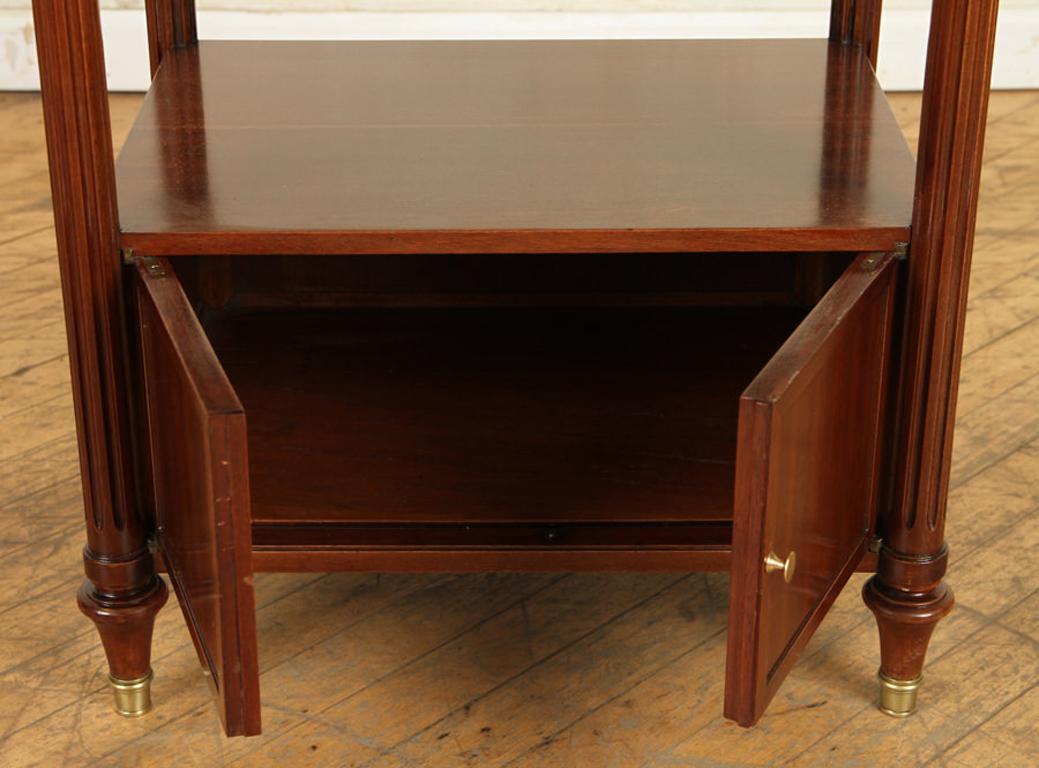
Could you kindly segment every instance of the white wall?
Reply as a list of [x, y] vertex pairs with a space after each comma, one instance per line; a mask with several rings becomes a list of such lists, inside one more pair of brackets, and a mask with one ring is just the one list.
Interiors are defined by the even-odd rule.
[[[776, 11], [827, 10], [830, 0], [195, 0], [199, 11], [239, 10], [268, 12], [303, 11], [374, 11], [389, 12], [502, 11], [597, 11], [606, 12], [740, 10]], [[926, 9], [930, 7], [930, 0], [883, 0], [884, 9]], [[145, 0], [99, 0], [103, 9], [142, 9]], [[1037, 0], [1001, 0], [1000, 5], [1003, 9], [1039, 7]], [[31, 7], [31, 0], [0, 0], [0, 9], [27, 9]]]
[[[367, 39], [390, 38], [668, 37], [790, 37], [822, 36], [826, 34], [829, 0], [198, 0], [200, 34], [207, 38], [318, 38]], [[921, 85], [930, 0], [885, 0], [879, 73], [882, 84], [892, 90], [918, 89]], [[1039, 88], [1039, 0], [1001, 0], [1000, 22], [993, 81], [997, 88]], [[110, 86], [118, 90], [141, 90], [147, 86], [147, 57], [142, 0], [102, 0]], [[0, 90], [38, 88], [30, 0], [0, 0]]]

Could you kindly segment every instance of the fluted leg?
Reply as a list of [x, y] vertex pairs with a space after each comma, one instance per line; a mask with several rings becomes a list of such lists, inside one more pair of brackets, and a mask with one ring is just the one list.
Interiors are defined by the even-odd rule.
[[144, 459], [135, 449], [134, 392], [129, 384], [133, 358], [126, 327], [129, 316], [119, 242], [113, 151], [98, 0], [34, 0], [33, 6], [52, 191], [80, 459], [87, 541], [84, 559], [87, 580], [77, 595], [80, 609], [96, 623], [108, 660], [119, 712], [139, 715], [149, 707], [151, 637], [155, 616], [168, 597], [165, 583], [157, 577], [146, 541], [150, 529], [145, 474], [141, 469]]
[[883, 542], [877, 573], [864, 587], [864, 600], [876, 616], [881, 640], [881, 710], [902, 717], [914, 711], [928, 645], [935, 626], [953, 607], [952, 591], [943, 583], [947, 560], [944, 533], [955, 410], [995, 34], [997, 0], [946, 0], [933, 3], [924, 90], [911, 242], [903, 275], [905, 323], [901, 341], [902, 352], [892, 461], [893, 495], [879, 522]]

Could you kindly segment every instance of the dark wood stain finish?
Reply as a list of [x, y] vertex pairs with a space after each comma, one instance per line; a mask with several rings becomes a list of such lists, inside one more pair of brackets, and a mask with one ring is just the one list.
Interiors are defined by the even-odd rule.
[[255, 520], [274, 523], [309, 522], [353, 523], [617, 522], [731, 519], [736, 412], [739, 393], [802, 317], [801, 310], [593, 309], [533, 309], [271, 312], [232, 314], [209, 329], [218, 353], [249, 414]]
[[893, 494], [881, 531], [884, 541], [876, 576], [864, 586], [864, 599], [875, 614], [880, 629], [882, 672], [898, 680], [911, 680], [920, 676], [933, 628], [953, 607], [953, 593], [943, 581], [948, 556], [944, 534], [956, 401], [995, 36], [997, 0], [951, 0], [933, 6], [922, 116], [912, 243], [906, 285]]
[[149, 526], [142, 490], [135, 481], [137, 466], [132, 419], [134, 399], [127, 386], [131, 364], [127, 349], [127, 310], [118, 240], [113, 156], [99, 13], [96, 1], [40, 0], [33, 5], [38, 48], [56, 230], [79, 447], [87, 539], [83, 554], [86, 578], [78, 594], [79, 608], [97, 624], [112, 675], [123, 680], [139, 679], [150, 672], [151, 638], [155, 615], [168, 598], [165, 582], [156, 577], [146, 541]]
[[245, 413], [175, 278], [165, 262], [138, 263], [140, 331], [156, 505], [155, 513], [158, 545], [204, 667], [210, 670], [227, 735], [247, 735], [260, 733], [259, 690], [251, 558], [251, 529]]
[[[809, 41], [568, 41], [279, 43], [209, 42], [169, 53], [118, 162], [123, 245], [147, 254], [813, 250], [883, 250], [908, 237], [913, 161], [875, 78], [850, 77], [867, 61], [857, 48]], [[851, 141], [866, 154], [853, 170], [820, 149]]]
[[174, 48], [180, 48], [197, 43], [197, 24], [194, 0], [145, 0], [145, 5], [151, 70], [153, 78], [166, 55]]
[[[87, 521], [86, 576], [78, 604], [98, 627], [113, 676], [132, 680], [148, 673], [153, 620], [167, 596], [147, 545], [155, 534], [204, 664], [211, 669], [228, 733], [259, 733], [259, 700], [251, 573], [256, 570], [733, 570], [726, 713], [746, 726], [756, 721], [852, 568], [873, 562], [862, 550], [875, 527], [885, 540], [865, 597], [880, 625], [882, 671], [901, 681], [919, 675], [934, 624], [951, 609], [943, 537], [954, 408], [995, 24], [996, 0], [934, 3], [918, 164], [915, 168], [875, 77], [880, 0], [833, 0], [829, 41], [587, 41], [292, 43], [198, 43], [193, 0], [146, 0], [153, 87], [117, 166], [113, 161], [97, 0], [33, 0]], [[761, 569], [769, 549], [801, 556], [792, 585]], [[903, 241], [910, 243], [906, 266], [884, 255]], [[137, 250], [137, 270], [122, 265], [120, 247]], [[648, 278], [653, 253], [672, 271]], [[833, 275], [855, 254], [858, 259], [831, 288]], [[740, 278], [749, 251], [759, 267]], [[884, 419], [888, 378], [895, 397]]]
[[882, 0], [834, 0], [831, 7], [830, 39], [835, 42], [861, 47], [872, 67], [876, 69], [879, 47]]
[[[796, 658], [861, 559], [873, 528], [882, 485], [881, 466], [893, 307], [895, 268], [891, 256], [864, 255], [854, 263], [745, 391], [740, 400], [725, 715], [747, 726], [756, 722]], [[784, 560], [793, 551], [797, 566], [790, 584], [778, 573], [765, 573], [762, 562], [770, 552]]]

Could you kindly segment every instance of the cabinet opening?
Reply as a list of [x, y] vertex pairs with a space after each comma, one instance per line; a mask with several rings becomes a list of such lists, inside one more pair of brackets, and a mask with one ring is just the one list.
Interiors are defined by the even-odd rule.
[[756, 254], [631, 254], [624, 256], [259, 257], [176, 259], [173, 265], [247, 414], [254, 545], [259, 547], [406, 546], [413, 539], [427, 546], [569, 547], [728, 547], [731, 537], [738, 399], [743, 391], [849, 261], [840, 255]]

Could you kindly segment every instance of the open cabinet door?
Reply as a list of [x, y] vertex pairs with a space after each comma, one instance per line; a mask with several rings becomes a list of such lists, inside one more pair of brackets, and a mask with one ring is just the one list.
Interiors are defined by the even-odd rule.
[[260, 732], [260, 708], [251, 553], [251, 517], [249, 497], [246, 424], [244, 411], [168, 262], [139, 258], [137, 292], [158, 544], [200, 658], [210, 674], [227, 735], [252, 735]]
[[895, 264], [891, 255], [867, 254], [857, 258], [746, 390], [740, 399], [725, 708], [725, 715], [745, 726], [756, 723], [795, 660], [867, 550], [879, 499], [882, 441], [892, 333]]

